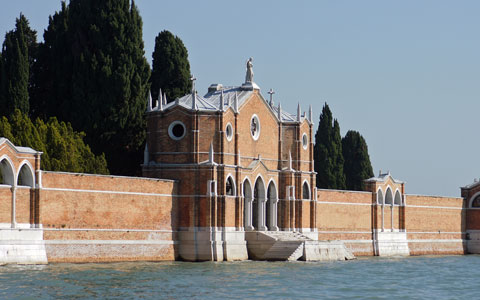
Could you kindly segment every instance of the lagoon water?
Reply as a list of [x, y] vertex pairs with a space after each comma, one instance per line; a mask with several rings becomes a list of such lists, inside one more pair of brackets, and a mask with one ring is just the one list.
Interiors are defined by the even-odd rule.
[[479, 299], [480, 255], [458, 256], [389, 258], [363, 258], [352, 261], [336, 262], [226, 262], [216, 263], [212, 262], [196, 263], [179, 262], [145, 263], [141, 262], [92, 264], [52, 264], [44, 266], [30, 266], [8, 265], [0, 267], [0, 299], [155, 299], [345, 299]]

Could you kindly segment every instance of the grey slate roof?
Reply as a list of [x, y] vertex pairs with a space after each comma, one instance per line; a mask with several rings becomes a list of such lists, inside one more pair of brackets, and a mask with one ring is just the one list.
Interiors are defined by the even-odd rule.
[[0, 137], [0, 145], [4, 143], [9, 143], [17, 152], [22, 153], [27, 153], [31, 154], [42, 153], [40, 152], [35, 150], [29, 147], [24, 147], [16, 146], [7, 139], [3, 137]]
[[[222, 106], [222, 110], [225, 111], [230, 107], [234, 109], [235, 96], [238, 100], [238, 108], [240, 108], [251, 95], [254, 91], [251, 89], [246, 89], [240, 86], [232, 86], [228, 87], [223, 87], [222, 90], [217, 90], [209, 92], [203, 96], [196, 94], [196, 105], [195, 109], [199, 111], [210, 112], [218, 111]], [[190, 110], [192, 109], [193, 95], [190, 93], [171, 102], [163, 106], [163, 110], [167, 110], [177, 106], [178, 105]], [[282, 109], [281, 118], [281, 122], [297, 122], [297, 116], [289, 113]], [[279, 108], [275, 106], [271, 107], [267, 104], [277, 118], [278, 118], [278, 112]], [[223, 103], [221, 107], [220, 105], [222, 92], [223, 90]], [[305, 116], [301, 116], [300, 121], [305, 120]]]

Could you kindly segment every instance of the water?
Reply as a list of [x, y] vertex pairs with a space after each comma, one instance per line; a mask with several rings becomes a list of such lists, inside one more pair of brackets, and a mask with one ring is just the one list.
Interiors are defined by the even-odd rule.
[[252, 262], [192, 263], [180, 262], [146, 263], [141, 262], [98, 264], [52, 264], [44, 266], [27, 266], [9, 265], [0, 267], [0, 299], [91, 299], [98, 298], [121, 299], [320, 299], [343, 299], [347, 298], [366, 299], [480, 299], [478, 281], [480, 274], [480, 255], [461, 256], [390, 258], [368, 258], [342, 262]]

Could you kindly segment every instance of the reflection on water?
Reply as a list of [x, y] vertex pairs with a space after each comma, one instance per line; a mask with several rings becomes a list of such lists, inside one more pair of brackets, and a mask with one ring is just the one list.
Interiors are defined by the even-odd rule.
[[480, 293], [476, 289], [477, 278], [480, 278], [480, 256], [470, 255], [464, 256], [391, 258], [364, 258], [353, 261], [316, 263], [310, 262], [213, 262], [195, 263], [179, 262], [145, 263], [141, 262], [96, 264], [53, 264], [42, 266], [7, 265], [0, 267], [0, 299], [109, 298], [202, 299], [285, 299], [302, 298], [307, 299], [330, 298], [391, 299], [389, 298], [476, 299]]

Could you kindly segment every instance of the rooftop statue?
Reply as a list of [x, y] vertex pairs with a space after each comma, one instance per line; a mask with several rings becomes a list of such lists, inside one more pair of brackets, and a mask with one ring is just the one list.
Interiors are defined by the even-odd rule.
[[247, 60], [246, 65], [246, 71], [247, 69], [245, 83], [252, 83], [253, 81], [253, 77], [254, 75], [253, 70], [253, 66], [252, 61], [253, 63], [253, 58], [251, 57]]

